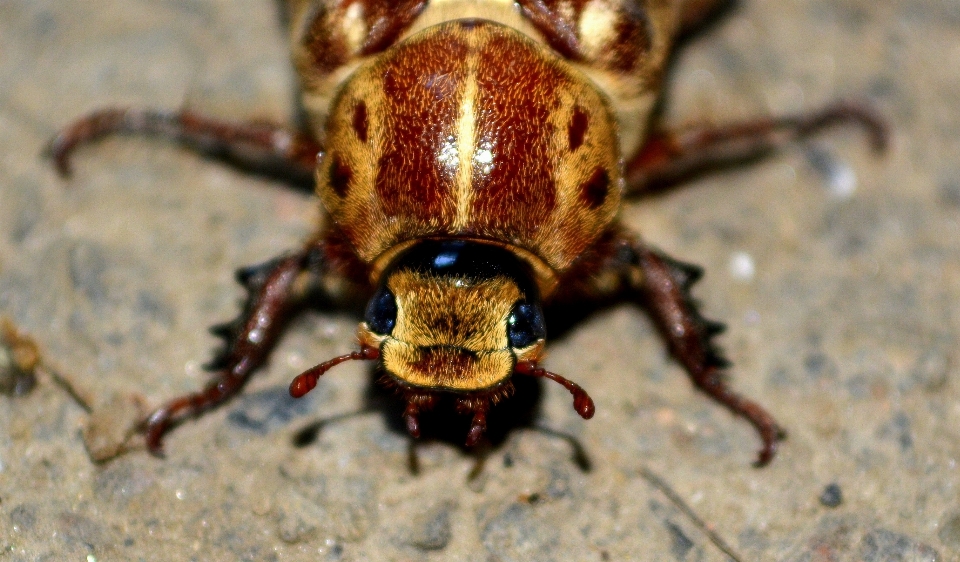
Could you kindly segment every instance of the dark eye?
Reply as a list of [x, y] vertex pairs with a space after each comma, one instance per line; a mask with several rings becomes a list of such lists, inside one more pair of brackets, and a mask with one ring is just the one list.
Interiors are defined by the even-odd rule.
[[371, 330], [375, 333], [385, 335], [390, 333], [395, 326], [397, 314], [397, 306], [394, 294], [390, 290], [385, 287], [381, 287], [368, 303], [365, 314], [365, 320]]
[[524, 348], [546, 337], [545, 325], [543, 314], [539, 305], [525, 302], [520, 302], [515, 305], [508, 318], [508, 328], [507, 332], [509, 343], [512, 348]]

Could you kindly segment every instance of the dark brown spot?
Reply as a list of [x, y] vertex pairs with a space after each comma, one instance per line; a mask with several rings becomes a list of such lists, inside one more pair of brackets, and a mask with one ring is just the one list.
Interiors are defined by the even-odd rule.
[[354, 111], [352, 123], [353, 128], [360, 141], [366, 143], [368, 138], [368, 122], [367, 107], [364, 101], [360, 100], [356, 105]]
[[588, 126], [588, 116], [580, 106], [576, 106], [568, 129], [569, 141], [569, 147], [571, 152], [577, 150], [583, 143]]
[[603, 204], [609, 192], [610, 178], [608, 171], [602, 167], [597, 167], [589, 179], [580, 186], [580, 200], [591, 209], [597, 209]]
[[350, 181], [352, 177], [352, 169], [340, 159], [339, 155], [333, 155], [334, 160], [331, 165], [329, 175], [329, 184], [334, 191], [340, 198], [344, 198], [347, 194]]

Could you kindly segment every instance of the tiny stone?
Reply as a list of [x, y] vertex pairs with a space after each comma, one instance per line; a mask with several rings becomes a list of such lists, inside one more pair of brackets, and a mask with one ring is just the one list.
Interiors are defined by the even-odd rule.
[[39, 352], [35, 343], [29, 338], [19, 333], [11, 322], [5, 318], [0, 320], [0, 393], [15, 396], [21, 396], [27, 394], [36, 384], [35, 371], [39, 363]]
[[826, 507], [835, 508], [842, 504], [843, 499], [842, 496], [842, 491], [840, 485], [836, 483], [829, 483], [824, 489], [819, 498], [820, 503]]
[[829, 190], [832, 195], [841, 199], [848, 199], [855, 193], [857, 186], [857, 177], [853, 168], [847, 163], [840, 160], [830, 151], [822, 147], [812, 147], [807, 154], [809, 163], [826, 181]]
[[728, 268], [731, 275], [736, 281], [746, 282], [750, 281], [755, 277], [756, 269], [753, 258], [749, 253], [742, 251], [737, 251], [732, 254], [729, 261]]

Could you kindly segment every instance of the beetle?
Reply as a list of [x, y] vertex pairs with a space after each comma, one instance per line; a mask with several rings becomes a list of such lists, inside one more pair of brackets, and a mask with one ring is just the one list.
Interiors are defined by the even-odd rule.
[[724, 325], [702, 318], [689, 292], [703, 270], [669, 257], [626, 229], [616, 218], [623, 197], [677, 182], [712, 167], [762, 156], [802, 136], [844, 121], [864, 125], [878, 150], [887, 142], [884, 122], [865, 105], [840, 102], [811, 113], [671, 132], [658, 126], [654, 117], [668, 59], [678, 36], [701, 24], [727, 3], [714, 0], [287, 0], [292, 58], [298, 72], [307, 122], [301, 130], [259, 122], [228, 122], [190, 111], [104, 109], [74, 122], [54, 139], [50, 150], [61, 173], [68, 174], [70, 156], [79, 145], [113, 133], [156, 134], [198, 150], [301, 177], [314, 176], [325, 218], [301, 248], [258, 266], [237, 271], [250, 296], [238, 320], [211, 328], [227, 342], [209, 366], [215, 379], [200, 391], [168, 401], [142, 423], [148, 449], [160, 456], [164, 435], [174, 426], [224, 403], [238, 392], [267, 358], [287, 321], [311, 294], [337, 303], [348, 292], [369, 298], [354, 351], [318, 364], [292, 380], [290, 394], [303, 397], [332, 366], [351, 360], [375, 361], [383, 380], [406, 402], [403, 417], [410, 435], [420, 436], [420, 415], [446, 396], [471, 420], [465, 443], [475, 446], [484, 434], [490, 409], [513, 392], [513, 376], [543, 377], [560, 384], [572, 394], [574, 410], [588, 420], [596, 406], [582, 386], [540, 366], [547, 338], [542, 304], [621, 299], [645, 304], [677, 358], [698, 388], [756, 427], [762, 443], [755, 465], [769, 464], [785, 432], [763, 407], [731, 390], [724, 377], [729, 364], [713, 341]]

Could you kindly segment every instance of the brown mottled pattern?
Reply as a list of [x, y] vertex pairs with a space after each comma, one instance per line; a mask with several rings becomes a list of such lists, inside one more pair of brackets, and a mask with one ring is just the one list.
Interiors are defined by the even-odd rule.
[[320, 169], [318, 192], [337, 225], [363, 260], [385, 268], [392, 250], [409, 241], [431, 236], [466, 236], [502, 242], [529, 253], [523, 258], [543, 264], [537, 280], [545, 291], [553, 287], [547, 267], [561, 273], [607, 226], [616, 212], [620, 185], [615, 131], [602, 96], [591, 82], [546, 47], [508, 27], [489, 22], [453, 22], [428, 28], [361, 66], [340, 91], [327, 124], [328, 151]]
[[375, 188], [387, 216], [412, 220], [416, 217], [439, 226], [451, 222], [455, 213], [454, 183], [456, 170], [442, 166], [438, 156], [452, 137], [456, 136], [462, 94], [465, 85], [468, 48], [461, 35], [445, 27], [427, 39], [400, 44], [379, 67], [383, 77], [383, 90], [389, 105], [389, 126], [381, 132], [383, 149], [375, 181]]
[[596, 209], [602, 206], [609, 192], [610, 184], [610, 176], [607, 170], [598, 166], [588, 180], [582, 184], [579, 190], [579, 196], [580, 200], [591, 209]]
[[352, 170], [349, 165], [345, 163], [339, 155], [335, 154], [331, 157], [334, 159], [329, 169], [329, 184], [336, 194], [341, 198], [345, 197], [348, 193], [349, 185], [353, 175]]
[[[581, 49], [576, 24], [579, 20], [583, 10], [590, 0], [516, 0], [524, 14], [543, 36], [549, 45], [557, 52], [569, 60], [580, 60], [584, 54]], [[572, 18], [566, 18], [560, 15], [562, 11], [562, 5], [574, 13]]]
[[538, 230], [550, 217], [556, 205], [557, 196], [554, 178], [554, 159], [549, 146], [555, 132], [550, 116], [560, 105], [558, 91], [568, 84], [569, 78], [530, 42], [503, 27], [491, 27], [490, 36], [480, 46], [477, 70], [478, 91], [475, 107], [477, 148], [492, 147], [493, 157], [492, 167], [486, 175], [475, 161], [473, 180], [472, 224], [477, 232], [507, 240], [534, 238]]

